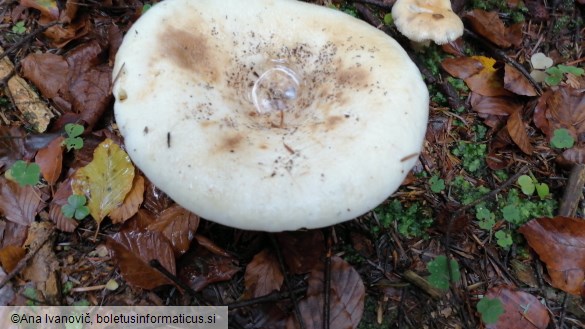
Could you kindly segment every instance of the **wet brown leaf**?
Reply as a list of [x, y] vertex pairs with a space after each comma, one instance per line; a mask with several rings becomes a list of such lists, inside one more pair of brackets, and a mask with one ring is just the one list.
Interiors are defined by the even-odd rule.
[[244, 277], [245, 285], [245, 293], [246, 299], [259, 297], [267, 295], [276, 290], [279, 290], [282, 285], [284, 278], [277, 257], [270, 250], [265, 249], [254, 256], [251, 262], [247, 265]]
[[190, 251], [183, 256], [178, 267], [178, 277], [196, 291], [200, 291], [208, 285], [212, 283], [230, 280], [240, 269], [237, 265], [237, 261], [232, 257], [225, 257], [214, 254], [205, 248], [199, 247], [194, 251]]
[[178, 205], [175, 205], [160, 213], [157, 219], [147, 227], [147, 230], [160, 232], [170, 241], [176, 256], [183, 255], [189, 248], [199, 224], [199, 217]]
[[41, 53], [43, 54], [32, 53], [25, 57], [21, 62], [22, 73], [24, 77], [32, 82], [41, 92], [44, 97], [51, 99], [60, 96], [64, 96], [62, 91], [66, 86], [69, 70], [69, 66], [65, 59], [61, 56], [50, 53]]
[[523, 105], [511, 97], [493, 97], [483, 96], [479, 94], [471, 92], [470, 102], [473, 110], [481, 114], [503, 116], [507, 116], [517, 112], [521, 111]]
[[300, 232], [287, 232], [277, 234], [277, 239], [282, 250], [283, 257], [289, 271], [293, 274], [301, 274], [308, 273], [317, 266], [321, 264], [325, 252], [323, 235], [320, 230], [309, 230], [311, 231]]
[[572, 148], [567, 150], [566, 150], [562, 153], [562, 157], [567, 161], [571, 163], [574, 163], [585, 164], [585, 147], [583, 146], [576, 146]]
[[558, 216], [552, 219], [546, 218], [534, 219], [522, 226], [519, 230], [527, 240], [531, 248], [535, 250], [541, 260], [545, 263], [554, 287], [558, 288], [572, 294], [585, 296], [585, 220]]
[[520, 111], [517, 111], [509, 116], [506, 126], [511, 138], [522, 151], [526, 154], [530, 155], [533, 151], [526, 129], [524, 122], [522, 120], [522, 115]]
[[467, 85], [472, 91], [485, 96], [508, 96], [513, 95], [503, 87], [503, 80], [498, 71], [495, 67], [496, 61], [491, 58], [483, 56], [473, 56], [471, 57], [462, 57], [446, 59], [441, 63], [442, 67], [453, 76], [464, 80]]
[[128, 220], [121, 226], [121, 230], [126, 230], [130, 231], [135, 230], [145, 230], [150, 224], [154, 223], [155, 219], [153, 215], [147, 209], [140, 208], [134, 216]]
[[502, 302], [505, 312], [498, 319], [498, 323], [486, 325], [486, 329], [502, 329], [506, 328], [513, 329], [546, 329], [550, 320], [547, 309], [540, 302], [535, 296], [515, 289], [502, 286], [493, 288], [487, 292], [486, 297], [492, 299], [497, 298]]
[[504, 88], [518, 95], [529, 96], [537, 96], [538, 94], [534, 87], [522, 73], [510, 65], [505, 64], [504, 71], [505, 69], [504, 80]]
[[212, 253], [216, 255], [229, 258], [232, 257], [229, 253], [222, 248], [220, 247], [211, 240], [208, 238], [200, 234], [195, 234], [195, 238], [200, 246], [206, 249]]
[[9, 273], [12, 272], [20, 260], [23, 259], [26, 254], [26, 250], [19, 246], [12, 245], [8, 245], [0, 249], [0, 262], [4, 270]]
[[65, 217], [62, 212], [61, 207], [68, 203], [67, 198], [74, 193], [71, 188], [71, 180], [72, 179], [68, 178], [60, 184], [54, 194], [50, 204], [49, 218], [55, 225], [57, 229], [66, 232], [73, 232], [78, 225], [77, 221], [73, 219]]
[[63, 146], [64, 136], [56, 138], [44, 148], [39, 150], [35, 158], [35, 161], [40, 167], [42, 175], [49, 185], [54, 185], [57, 181], [60, 175], [62, 170], [63, 152]]
[[134, 178], [132, 187], [126, 196], [123, 203], [119, 206], [111, 211], [108, 216], [109, 216], [113, 223], [117, 224], [124, 222], [136, 214], [143, 200], [144, 190], [144, 179], [141, 175], [137, 174]]
[[472, 11], [465, 14], [463, 18], [467, 20], [472, 30], [484, 37], [494, 44], [503, 48], [507, 48], [512, 45], [507, 37], [508, 33], [507, 29], [502, 20], [500, 19], [497, 11], [491, 11], [489, 12], [478, 9]]
[[145, 193], [144, 198], [143, 207], [148, 210], [154, 214], [158, 214], [172, 205], [173, 201], [163, 192], [159, 189], [146, 178], [145, 187]]
[[24, 143], [25, 131], [21, 128], [15, 127], [0, 126], [0, 169], [10, 167], [16, 160], [23, 159], [23, 155], [27, 152]]
[[577, 136], [579, 141], [583, 141], [585, 134], [585, 90], [572, 88], [567, 86], [561, 86], [555, 90], [551, 89], [547, 90], [540, 98], [535, 110], [534, 117], [534, 121], [537, 127], [543, 131], [550, 139], [555, 130], [561, 128], [568, 129], [573, 136]]
[[18, 184], [8, 180], [1, 176], [0, 177], [0, 213], [8, 220], [21, 225], [30, 225], [34, 220], [41, 206], [40, 191], [35, 187], [28, 185], [22, 187]]
[[57, 20], [59, 17], [59, 9], [55, 0], [48, 0], [44, 1], [40, 0], [20, 0], [20, 5], [29, 8], [33, 8], [40, 11], [41, 15], [50, 20]]
[[130, 285], [145, 289], [153, 289], [160, 286], [172, 284], [172, 282], [149, 264], [150, 261], [155, 259], [159, 261], [161, 265], [171, 273], [175, 274], [175, 259], [173, 250], [171, 244], [160, 232], [144, 231], [121, 231], [108, 239], [106, 245], [119, 266], [122, 276]]
[[[330, 327], [338, 329], [356, 329], [362, 317], [365, 297], [365, 289], [361, 278], [355, 269], [341, 258], [335, 256], [331, 258], [331, 279], [330, 302]], [[322, 270], [312, 271], [308, 279], [308, 287], [306, 297], [299, 302], [299, 308], [307, 329], [313, 329], [322, 328], [323, 322], [324, 294], [324, 274]], [[295, 329], [299, 327], [294, 316], [292, 314], [287, 322], [286, 329]]]
[[53, 223], [46, 221], [41, 222], [33, 222], [30, 227], [28, 236], [23, 246], [31, 251], [40, 248], [22, 271], [22, 276], [24, 280], [35, 282], [38, 289], [42, 291], [44, 296], [49, 303], [56, 303], [58, 292], [59, 294], [56, 272], [61, 269], [53, 248], [54, 232], [54, 227]]

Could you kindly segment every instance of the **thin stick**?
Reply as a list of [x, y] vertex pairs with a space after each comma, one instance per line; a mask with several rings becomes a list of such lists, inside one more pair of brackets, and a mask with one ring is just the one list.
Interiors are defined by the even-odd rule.
[[270, 239], [272, 243], [276, 253], [282, 272], [284, 275], [284, 282], [289, 294], [291, 297], [293, 302], [294, 310], [295, 317], [301, 329], [306, 329], [304, 321], [302, 318], [296, 297], [288, 276], [281, 252], [278, 244], [273, 234], [270, 234]]
[[[237, 302], [225, 305], [231, 310], [244, 307], [263, 303], [274, 302], [280, 301], [286, 299], [290, 299], [291, 297], [288, 292], [275, 292], [270, 294]], [[306, 291], [307, 287], [301, 287], [293, 290], [295, 294], [300, 294]]]
[[198, 293], [189, 286], [183, 282], [179, 280], [176, 276], [169, 271], [156, 259], [152, 259], [149, 263], [150, 266], [157, 270], [166, 277], [174, 283], [179, 287], [184, 290], [195, 299], [195, 304], [201, 305], [197, 298]]
[[331, 266], [332, 244], [330, 230], [334, 229], [331, 226], [331, 228], [323, 230], [326, 246], [326, 254], [324, 268], [324, 298], [323, 315], [323, 329], [330, 329], [330, 314], [331, 302], [330, 298], [331, 294]]

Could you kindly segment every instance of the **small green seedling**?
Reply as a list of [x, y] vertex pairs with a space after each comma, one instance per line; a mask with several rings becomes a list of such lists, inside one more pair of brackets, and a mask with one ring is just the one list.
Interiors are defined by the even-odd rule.
[[569, 73], [579, 77], [585, 73], [584, 69], [572, 66], [568, 66], [559, 64], [559, 65], [548, 68], [545, 72], [549, 75], [545, 79], [546, 83], [551, 86], [556, 86], [560, 84], [563, 79], [565, 74]]
[[431, 177], [429, 181], [430, 187], [432, 192], [437, 193], [439, 193], [445, 189], [445, 184], [444, 180], [439, 178], [439, 177], [435, 175]]
[[390, 26], [393, 24], [393, 18], [391, 14], [392, 13], [388, 13], [384, 16], [383, 20], [385, 25]]
[[499, 231], [495, 233], [496, 240], [498, 245], [503, 248], [508, 249], [511, 245], [512, 247], [513, 241], [511, 236], [509, 232], [504, 231]]
[[513, 204], [509, 204], [502, 208], [502, 214], [505, 220], [512, 223], [518, 223], [521, 219], [520, 209], [519, 209], [517, 205]]
[[483, 297], [477, 304], [477, 309], [481, 316], [482, 321], [486, 324], [493, 324], [497, 323], [500, 316], [504, 313], [504, 309], [503, 304], [499, 298], [491, 299], [487, 297]]
[[12, 32], [18, 34], [24, 34], [26, 31], [25, 22], [23, 21], [18, 21], [12, 28]]
[[494, 214], [488, 209], [484, 206], [476, 206], [476, 217], [479, 221], [478, 226], [479, 224], [479, 227], [485, 230], [490, 230], [494, 227], [495, 223], [495, 214]]
[[63, 143], [66, 147], [69, 152], [72, 149], [80, 150], [83, 146], [83, 140], [80, 136], [84, 131], [84, 127], [79, 124], [70, 124], [65, 124], [65, 130], [67, 137]]
[[567, 129], [561, 128], [554, 130], [553, 135], [551, 139], [551, 145], [553, 148], [560, 149], [567, 149], [573, 147], [574, 143], [574, 139]]
[[[432, 261], [428, 263], [427, 268], [431, 275], [427, 278], [429, 282], [435, 287], [442, 290], [448, 290], [450, 281], [449, 270], [447, 264], [447, 257], [444, 255], [439, 255]], [[451, 259], [450, 262], [452, 281], [459, 281], [461, 276], [458, 263], [453, 259]]]
[[22, 160], [17, 160], [11, 167], [8, 172], [7, 178], [11, 179], [17, 182], [21, 186], [32, 185], [36, 185], [40, 180], [40, 168], [38, 164], [34, 163], [28, 163]]
[[142, 14], [146, 13], [151, 7], [152, 9], [152, 4], [144, 4], [142, 8], [141, 13]]
[[65, 217], [70, 218], [74, 218], [78, 220], [84, 219], [89, 213], [89, 209], [86, 205], [87, 201], [86, 197], [83, 195], [76, 195], [74, 194], [68, 197], [68, 203], [62, 206], [62, 212]]
[[521, 189], [524, 194], [528, 196], [532, 196], [535, 191], [536, 191], [541, 200], [545, 199], [550, 193], [548, 185], [544, 183], [539, 183], [532, 174], [530, 176], [526, 175], [523, 175], [518, 178], [517, 182]]

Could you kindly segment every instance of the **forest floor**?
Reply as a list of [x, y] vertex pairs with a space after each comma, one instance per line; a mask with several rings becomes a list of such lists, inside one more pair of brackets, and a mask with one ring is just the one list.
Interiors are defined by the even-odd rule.
[[[130, 164], [122, 165], [114, 156], [124, 157], [124, 143], [114, 120], [111, 88], [113, 61], [124, 34], [139, 17], [156, 3], [136, 0], [82, 1], [16, 0], [0, 2], [0, 261], [0, 305], [229, 305], [230, 328], [585, 328], [585, 205], [582, 198], [585, 179], [584, 1], [453, 0], [453, 9], [465, 22], [465, 34], [453, 43], [416, 49], [397, 31], [390, 16], [393, 0], [332, 1], [324, 4], [369, 22], [400, 42], [421, 71], [430, 93], [430, 113], [423, 153], [399, 190], [383, 204], [357, 219], [323, 229], [273, 233], [237, 230], [207, 221], [179, 207]], [[92, 177], [85, 183], [123, 192], [122, 199], [100, 203], [101, 209], [81, 195], [80, 178], [89, 168], [118, 167], [133, 173], [111, 183]], [[324, 309], [329, 310], [330, 324], [325, 321]], [[104, 155], [109, 147], [116, 156]]]

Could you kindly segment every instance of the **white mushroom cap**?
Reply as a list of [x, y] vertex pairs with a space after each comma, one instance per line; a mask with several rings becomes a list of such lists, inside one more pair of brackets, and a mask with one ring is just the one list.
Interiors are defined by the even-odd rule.
[[418, 70], [398, 44], [383, 33], [363, 22], [338, 11], [291, 0], [168, 0], [157, 4], [132, 26], [118, 52], [114, 69], [115, 116], [130, 157], [149, 179], [179, 204], [206, 219], [237, 228], [270, 231], [323, 227], [354, 218], [377, 206], [396, 190], [416, 161], [422, 146], [428, 115], [428, 92]]
[[397, 0], [392, 9], [392, 16], [395, 24], [398, 30], [409, 39], [416, 42], [422, 42], [431, 40], [440, 45], [453, 41], [462, 36], [464, 28], [462, 21], [452, 10], [450, 0]]

